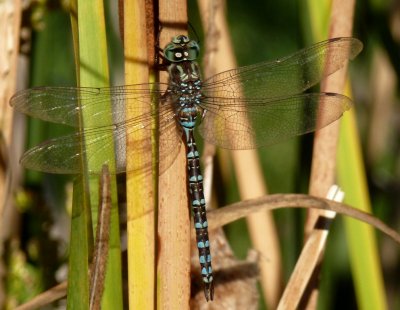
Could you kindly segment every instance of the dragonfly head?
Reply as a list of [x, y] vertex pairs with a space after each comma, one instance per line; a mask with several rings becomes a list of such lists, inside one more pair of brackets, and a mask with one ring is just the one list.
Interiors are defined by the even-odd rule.
[[193, 61], [197, 59], [199, 54], [200, 49], [197, 42], [184, 35], [179, 35], [172, 38], [171, 43], [167, 44], [163, 51], [165, 57], [168, 61], [172, 62]]

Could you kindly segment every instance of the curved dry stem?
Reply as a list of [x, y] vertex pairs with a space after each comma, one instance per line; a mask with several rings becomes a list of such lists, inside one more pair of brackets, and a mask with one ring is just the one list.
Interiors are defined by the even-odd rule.
[[16, 310], [26, 310], [37, 309], [41, 307], [43, 307], [53, 302], [66, 296], [68, 283], [69, 282], [65, 281], [61, 283], [42, 293], [34, 297], [34, 298], [27, 302], [14, 309]]
[[382, 221], [371, 214], [365, 212], [354, 208], [345, 204], [322, 198], [315, 197], [303, 194], [273, 194], [255, 199], [247, 200], [232, 204], [228, 206], [215, 210], [209, 211], [209, 228], [214, 229], [222, 226], [247, 216], [252, 213], [258, 212], [262, 210], [273, 210], [286, 207], [295, 208], [308, 208], [333, 211], [343, 215], [346, 215], [371, 225], [388, 236], [396, 242], [400, 244], [400, 234], [388, 226]]
[[[333, 211], [339, 214], [346, 215], [369, 224], [382, 232], [399, 244], [400, 244], [400, 234], [376, 217], [368, 213], [359, 210], [345, 204], [325, 199], [302, 194], [274, 194], [255, 199], [247, 200], [232, 204], [209, 212], [208, 216], [209, 220], [209, 226], [210, 230], [220, 227], [244, 217], [253, 212], [258, 212], [262, 210], [273, 210], [281, 208], [310, 208]], [[18, 307], [19, 310], [25, 309], [32, 309], [36, 307], [45, 305], [57, 299], [64, 297], [66, 293], [66, 282], [64, 282], [37, 296], [27, 303]]]

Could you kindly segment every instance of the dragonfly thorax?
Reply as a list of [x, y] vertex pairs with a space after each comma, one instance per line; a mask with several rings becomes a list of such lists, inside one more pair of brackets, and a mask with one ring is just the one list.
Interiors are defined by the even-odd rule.
[[168, 68], [169, 78], [169, 86], [168, 90], [171, 97], [177, 119], [180, 124], [183, 128], [193, 128], [195, 127], [197, 115], [201, 112], [200, 104], [202, 96], [201, 89], [201, 80], [199, 67], [195, 61], [185, 61], [177, 63], [171, 63]]
[[170, 81], [170, 83], [175, 84], [179, 84], [182, 82], [191, 82], [189, 81], [195, 82], [202, 79], [201, 78], [200, 69], [199, 70], [198, 64], [194, 61], [183, 61], [185, 62], [176, 63], [172, 63], [168, 66], [168, 70]]
[[175, 112], [176, 119], [185, 131], [194, 129], [197, 117], [201, 112], [200, 101], [202, 96], [201, 91], [201, 78], [199, 66], [195, 60], [198, 56], [199, 52], [199, 47], [197, 42], [183, 35], [180, 35], [173, 38], [171, 42], [164, 48], [164, 57], [169, 63], [168, 67], [169, 79], [169, 83], [168, 92], [172, 102]]
[[201, 113], [200, 102], [202, 96], [201, 91], [201, 82], [198, 78], [197, 80], [190, 80], [186, 82], [181, 81], [180, 83], [171, 83], [169, 90], [171, 94], [176, 116], [178, 121], [182, 127], [187, 128], [194, 128], [196, 121], [197, 116]]

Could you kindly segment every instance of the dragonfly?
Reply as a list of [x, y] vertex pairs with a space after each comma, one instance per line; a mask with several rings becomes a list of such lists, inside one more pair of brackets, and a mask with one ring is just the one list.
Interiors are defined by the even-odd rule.
[[[169, 76], [168, 83], [153, 83], [117, 86], [108, 88], [72, 87], [38, 87], [20, 91], [11, 98], [11, 105], [19, 111], [33, 117], [78, 128], [81, 113], [89, 114], [90, 122], [72, 134], [46, 141], [27, 151], [21, 158], [21, 163], [26, 168], [50, 173], [81, 174], [81, 157], [86, 159], [89, 173], [100, 174], [101, 168], [90, 164], [100, 154], [116, 158], [115, 166], [110, 165], [110, 173], [119, 173], [127, 171], [126, 160], [126, 136], [133, 133], [149, 133], [153, 128], [154, 115], [158, 115], [159, 155], [160, 174], [175, 160], [181, 145], [185, 145], [187, 161], [187, 183], [190, 199], [205, 295], [207, 301], [213, 300], [214, 285], [205, 201], [198, 149], [193, 131], [197, 129], [204, 140], [219, 147], [233, 150], [250, 149], [271, 145], [288, 138], [317, 130], [338, 119], [353, 104], [349, 98], [340, 94], [325, 92], [304, 92], [316, 84], [323, 78], [342, 68], [362, 50], [363, 45], [358, 39], [342, 37], [323, 41], [275, 61], [267, 61], [222, 72], [203, 80], [197, 61], [200, 49], [199, 44], [185, 35], [179, 35], [172, 38], [162, 52]], [[151, 139], [143, 138], [135, 142], [135, 149], [129, 154], [133, 159], [137, 155], [152, 151]], [[142, 156], [139, 162], [131, 168], [144, 173], [153, 166], [151, 156]], [[136, 116], [125, 120], [125, 106], [136, 112]], [[111, 100], [113, 108], [106, 107]]]

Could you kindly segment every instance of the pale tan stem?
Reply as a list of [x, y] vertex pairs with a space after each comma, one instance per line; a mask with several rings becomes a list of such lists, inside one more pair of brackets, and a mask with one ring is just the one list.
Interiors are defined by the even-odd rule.
[[[261, 211], [258, 213], [249, 215], [246, 220], [253, 246], [262, 256], [269, 258], [260, 262], [260, 280], [262, 284], [262, 288], [268, 308], [272, 309], [276, 307], [281, 291], [281, 260], [280, 249], [275, 224], [271, 213], [266, 211]], [[204, 29], [209, 37], [206, 41], [214, 43], [211, 48], [215, 52], [209, 61], [215, 69], [213, 73], [220, 72], [237, 67], [235, 59], [228, 29], [225, 17], [225, 5], [224, 1], [204, 1], [200, 0], [198, 3], [200, 10]], [[249, 199], [262, 196], [267, 194], [267, 187], [264, 180], [260, 163], [257, 152], [252, 150], [234, 151], [230, 153], [233, 163], [239, 188], [241, 199]]]

